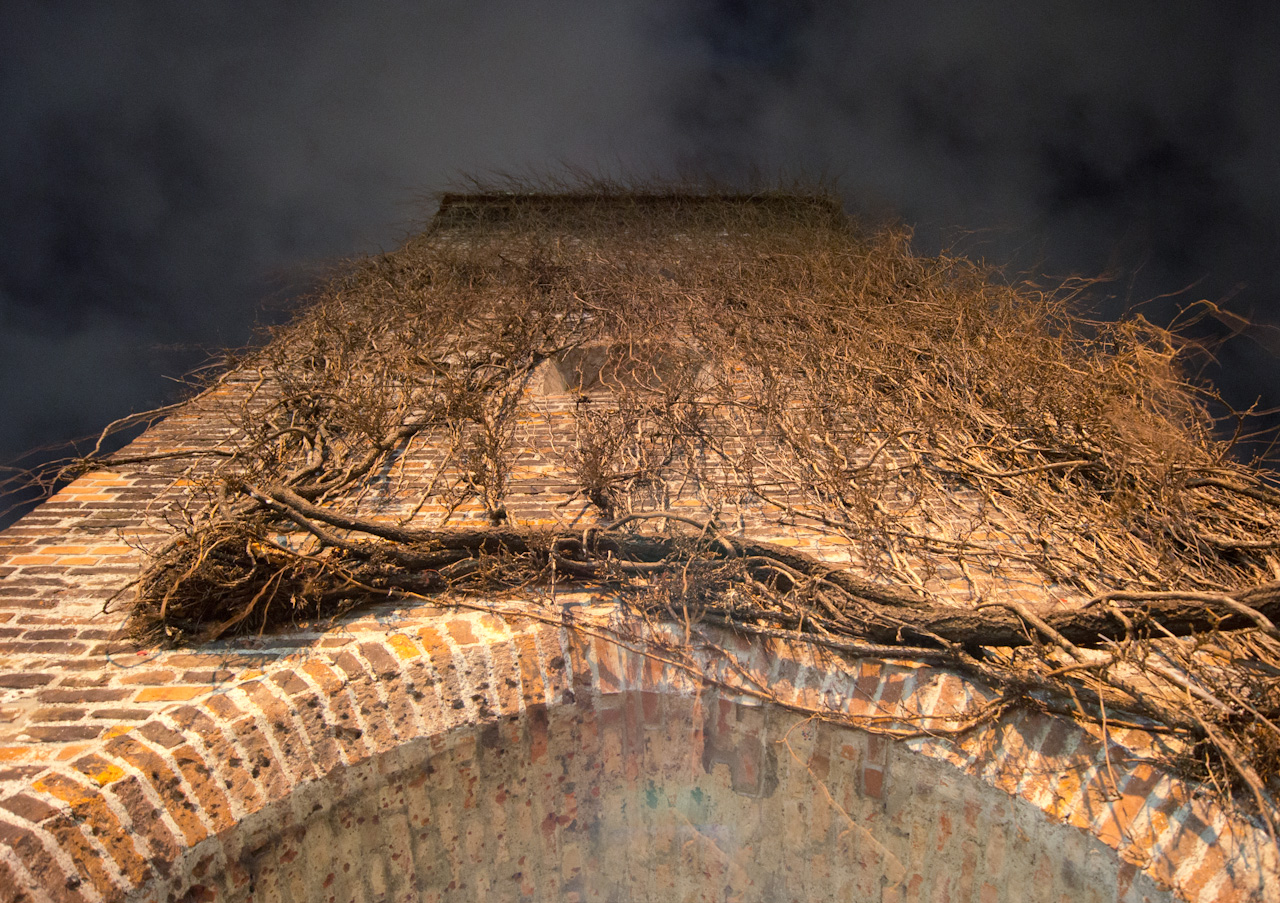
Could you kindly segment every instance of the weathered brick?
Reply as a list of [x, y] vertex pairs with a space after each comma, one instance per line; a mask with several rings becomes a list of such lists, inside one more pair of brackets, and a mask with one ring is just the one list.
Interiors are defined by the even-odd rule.
[[0, 844], [10, 848], [29, 873], [41, 880], [41, 891], [60, 903], [81, 903], [82, 898], [75, 892], [82, 880], [79, 875], [68, 874], [46, 850], [32, 830], [15, 826], [0, 819]]
[[[112, 858], [123, 876], [134, 886], [138, 886], [149, 877], [150, 869], [132, 841], [130, 835], [101, 797], [94, 789], [76, 782], [65, 776], [54, 774], [43, 779], [35, 785], [41, 790], [59, 798], [69, 805], [77, 823], [94, 825], [93, 833]], [[103, 871], [88, 876], [100, 887], [113, 888], [114, 884]], [[66, 830], [71, 830], [69, 822]]]
[[60, 706], [56, 707], [43, 707], [31, 712], [30, 719], [36, 722], [69, 721], [80, 720], [86, 713], [86, 709], [73, 706]]
[[86, 687], [82, 688], [51, 688], [38, 691], [34, 696], [40, 701], [46, 703], [73, 703], [114, 702], [126, 699], [133, 694], [133, 690], [109, 687]]
[[0, 687], [13, 688], [28, 688], [46, 685], [55, 679], [57, 675], [45, 672], [12, 672], [0, 674]]
[[54, 816], [58, 811], [46, 803], [26, 793], [20, 793], [0, 800], [0, 806], [34, 824], [38, 824], [43, 821]]
[[187, 846], [193, 846], [209, 834], [196, 814], [193, 801], [184, 791], [184, 780], [157, 754], [128, 736], [121, 736], [110, 741], [106, 748], [111, 754], [128, 762], [139, 770], [150, 783], [170, 816], [183, 833]]
[[105, 729], [105, 725], [99, 724], [49, 725], [29, 725], [23, 733], [32, 739], [52, 743], [65, 743], [83, 740], [89, 740], [99, 737]]
[[306, 746], [299, 736], [292, 714], [292, 708], [286, 699], [273, 693], [262, 680], [253, 680], [241, 684], [240, 688], [247, 696], [249, 705], [255, 707], [262, 717], [262, 727], [271, 734], [277, 747], [285, 758], [280, 764], [300, 781], [310, 780], [316, 777]]
[[208, 752], [214, 769], [227, 793], [228, 805], [233, 808], [237, 806], [246, 811], [253, 811], [261, 806], [263, 799], [258, 782], [250, 772], [253, 765], [245, 760], [244, 755], [232, 743], [207, 713], [194, 706], [186, 706], [169, 713], [169, 717], [183, 730], [197, 733]]
[[142, 788], [141, 779], [131, 774], [109, 786], [106, 791], [114, 797], [130, 818], [133, 834], [145, 844], [149, 852], [148, 863], [151, 868], [161, 874], [167, 874], [185, 846], [185, 839], [174, 834], [161, 817], [161, 810], [150, 801]]

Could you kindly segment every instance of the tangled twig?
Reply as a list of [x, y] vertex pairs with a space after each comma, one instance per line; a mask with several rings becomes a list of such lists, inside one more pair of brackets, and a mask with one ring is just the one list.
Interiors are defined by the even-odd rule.
[[[298, 318], [240, 366], [234, 392], [224, 383], [201, 399], [227, 420], [226, 439], [191, 451], [184, 476], [204, 495], [140, 581], [132, 625], [143, 641], [179, 643], [334, 616], [369, 601], [409, 595], [454, 600], [469, 591], [577, 584], [608, 592], [641, 616], [730, 625], [754, 635], [803, 637], [838, 653], [890, 656], [892, 648], [972, 673], [1011, 700], [1114, 725], [1119, 715], [1183, 742], [1185, 764], [1204, 761], [1246, 788], [1267, 825], [1274, 824], [1280, 767], [1280, 489], [1263, 470], [1235, 463], [1205, 413], [1213, 392], [1183, 377], [1181, 339], [1139, 317], [1103, 325], [1080, 316], [1076, 305], [1089, 284], [1016, 285], [965, 259], [913, 255], [904, 231], [858, 232], [825, 197], [728, 198], [583, 192], [567, 198], [501, 195], [447, 198], [431, 229], [395, 252], [356, 263], [335, 276]], [[542, 428], [577, 522], [535, 528], [511, 512], [521, 493], [517, 431], [536, 429], [531, 390], [545, 376], [561, 395]], [[134, 454], [74, 467], [147, 465]], [[169, 451], [150, 456], [150, 467], [172, 467]]]

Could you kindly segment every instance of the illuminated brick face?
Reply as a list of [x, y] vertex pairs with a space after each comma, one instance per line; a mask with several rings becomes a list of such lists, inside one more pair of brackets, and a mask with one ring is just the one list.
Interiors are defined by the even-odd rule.
[[[653, 644], [626, 642], [590, 626], [614, 616], [602, 600], [577, 593], [503, 603], [505, 614], [442, 608], [432, 603], [390, 602], [332, 624], [177, 649], [139, 648], [121, 636], [132, 584], [198, 475], [184, 459], [163, 458], [82, 475], [0, 536], [0, 901], [726, 900], [1259, 901], [1280, 899], [1277, 851], [1258, 825], [1132, 755], [1152, 739], [1130, 730], [1112, 731], [1107, 740], [1067, 719], [1018, 712], [950, 741], [927, 734], [900, 740], [796, 715], [788, 706], [844, 712], [853, 721], [937, 725], [986, 690], [929, 663], [838, 658], [804, 645], [751, 640], [707, 627], [698, 674], [660, 654], [684, 626], [651, 627]], [[564, 425], [602, 367], [589, 350], [549, 363], [525, 391], [506, 506], [508, 519], [526, 526], [585, 522], [591, 506], [563, 472]], [[214, 448], [230, 429], [221, 412], [254, 385], [253, 374], [227, 382], [150, 429], [121, 454], [133, 456]], [[420, 503], [440, 450], [418, 446], [369, 487], [361, 509], [386, 517], [438, 518], [437, 505]], [[774, 526], [770, 539], [821, 555], [840, 555], [802, 531]], [[456, 523], [484, 526], [485, 510], [474, 500], [457, 508]], [[695, 489], [660, 500], [672, 509], [698, 509]], [[763, 686], [777, 699], [763, 702], [752, 688]]]

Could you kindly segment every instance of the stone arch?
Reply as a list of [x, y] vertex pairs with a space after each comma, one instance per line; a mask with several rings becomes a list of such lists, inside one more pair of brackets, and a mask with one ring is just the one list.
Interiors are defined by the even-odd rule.
[[[706, 680], [654, 657], [642, 646], [517, 617], [422, 611], [383, 635], [362, 635], [329, 649], [320, 643], [204, 698], [173, 707], [40, 776], [0, 819], [11, 852], [1, 865], [20, 899], [95, 900], [554, 899], [822, 899], [853, 894], [889, 900], [946, 892], [954, 899], [1058, 899], [1114, 900], [1201, 899], [1265, 899], [1264, 876], [1276, 869], [1265, 833], [1240, 824], [1113, 742], [1108, 750], [1071, 722], [1028, 713], [979, 730], [953, 745], [926, 736], [900, 743], [845, 725], [812, 721], [787, 706], [827, 705], [861, 719], [950, 712], [976, 690], [955, 675], [922, 665], [865, 661], [837, 670], [805, 649], [714, 637], [735, 659], [727, 671], [708, 661]], [[753, 682], [771, 686], [781, 702], [765, 705], [747, 691]]]

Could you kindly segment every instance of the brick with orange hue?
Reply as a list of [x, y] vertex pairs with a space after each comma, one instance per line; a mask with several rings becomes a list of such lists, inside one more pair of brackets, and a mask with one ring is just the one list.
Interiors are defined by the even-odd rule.
[[1100, 819], [1092, 827], [1093, 832], [1102, 842], [1116, 850], [1133, 840], [1131, 829], [1136, 819], [1147, 807], [1149, 794], [1160, 783], [1161, 777], [1148, 763], [1139, 762], [1134, 767], [1130, 777], [1120, 789], [1120, 797], [1110, 800]]
[[135, 694], [133, 698], [135, 702], [139, 703], [165, 701], [190, 701], [210, 693], [214, 688], [207, 686], [180, 686], [166, 686], [146, 687]]
[[321, 691], [329, 695], [339, 692], [346, 684], [346, 680], [327, 664], [316, 661], [307, 661], [300, 669], [319, 685]]
[[417, 632], [419, 639], [438, 671], [442, 671], [446, 667], [452, 663], [453, 655], [452, 648], [441, 631], [429, 624], [419, 628]]
[[548, 710], [545, 705], [530, 705], [525, 710], [527, 716], [524, 720], [525, 734], [530, 763], [536, 765], [545, 760], [549, 749], [549, 719]]
[[7, 563], [13, 565], [19, 566], [36, 565], [52, 565], [56, 563], [57, 556], [50, 554], [31, 554], [29, 555], [19, 555], [9, 558]]
[[116, 764], [108, 761], [95, 753], [78, 759], [73, 764], [76, 770], [85, 775], [96, 783], [99, 787], [108, 785], [125, 777], [125, 771]]
[[515, 653], [519, 667], [523, 701], [525, 705], [535, 705], [546, 701], [546, 689], [543, 681], [537, 642], [533, 634], [525, 632], [517, 634], [514, 639]]
[[134, 725], [126, 724], [119, 724], [108, 727], [101, 736], [100, 740], [110, 740], [123, 735], [127, 733], [133, 729]]
[[92, 825], [95, 836], [115, 862], [123, 876], [136, 887], [149, 877], [150, 869], [143, 857], [132, 841], [131, 835], [109, 807], [97, 789], [80, 783], [62, 774], [48, 774], [32, 786], [67, 803], [77, 821]]
[[173, 820], [182, 832], [188, 846], [193, 846], [208, 835], [208, 831], [196, 816], [193, 801], [183, 790], [184, 782], [182, 775], [177, 773], [155, 752], [129, 736], [122, 736], [107, 744], [107, 751], [137, 768], [152, 786]]
[[79, 819], [61, 813], [40, 826], [53, 837], [63, 852], [67, 854], [78, 870], [81, 880], [91, 886], [106, 900], [119, 899], [122, 890], [116, 883], [102, 862], [100, 852], [84, 832]]
[[214, 763], [207, 761], [191, 744], [187, 743], [170, 750], [170, 755], [184, 778], [188, 795], [194, 795], [202, 812], [215, 831], [224, 831], [236, 825], [236, 820], [232, 813], [230, 803], [223, 788], [219, 786], [214, 777]]
[[422, 655], [422, 651], [410, 637], [402, 633], [394, 633], [387, 637], [386, 642], [395, 652], [398, 657], [405, 661], [410, 661]]

